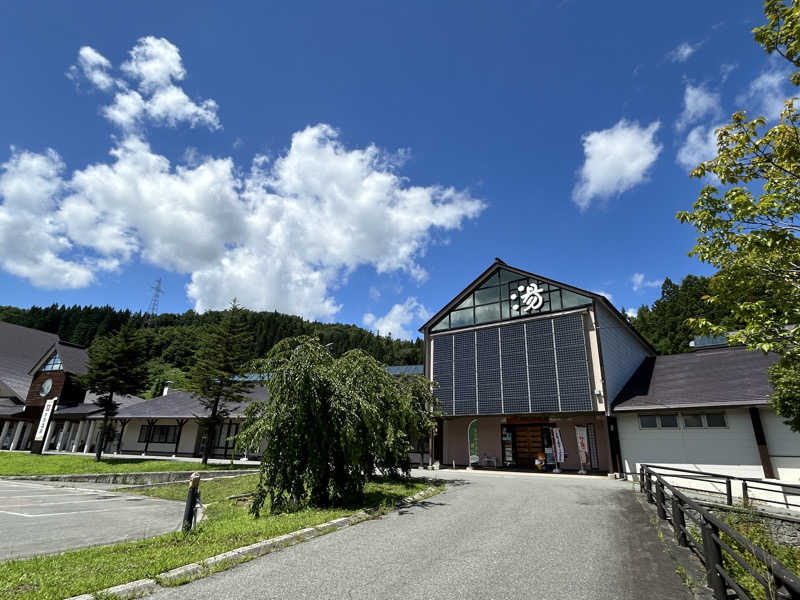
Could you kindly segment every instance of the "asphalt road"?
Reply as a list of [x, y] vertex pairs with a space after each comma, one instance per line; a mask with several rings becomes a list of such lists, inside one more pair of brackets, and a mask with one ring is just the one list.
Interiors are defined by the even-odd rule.
[[527, 599], [614, 600], [690, 598], [642, 508], [633, 497], [630, 483], [588, 477], [456, 472], [441, 475], [453, 480], [446, 491], [424, 502], [257, 559], [226, 571], [181, 587], [159, 590], [152, 599], [393, 599]]
[[179, 527], [183, 514], [182, 503], [96, 490], [62, 487], [56, 485], [14, 480], [0, 480], [0, 560], [42, 554], [48, 554], [80, 547], [148, 537], [175, 530]]

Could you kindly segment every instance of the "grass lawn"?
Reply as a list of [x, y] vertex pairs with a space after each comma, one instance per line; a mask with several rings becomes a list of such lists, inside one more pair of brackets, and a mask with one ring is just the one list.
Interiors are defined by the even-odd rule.
[[79, 456], [75, 455], [41, 455], [13, 452], [1, 452], [0, 457], [0, 476], [13, 475], [91, 474], [100, 473], [167, 471], [186, 471], [248, 468], [253, 469], [253, 465], [229, 464], [210, 464], [204, 467], [201, 463], [161, 460], [102, 457], [101, 462], [95, 462], [94, 455]]
[[[57, 599], [95, 591], [137, 579], [153, 577], [162, 572], [246, 545], [351, 514], [363, 508], [379, 505], [388, 505], [424, 489], [430, 484], [424, 481], [381, 481], [368, 484], [366, 490], [367, 497], [363, 505], [331, 509], [307, 509], [296, 513], [264, 516], [255, 520], [248, 513], [248, 502], [223, 499], [228, 496], [252, 491], [257, 477], [253, 475], [201, 483], [203, 502], [210, 505], [205, 520], [190, 534], [173, 533], [139, 541], [82, 549], [51, 556], [8, 561], [0, 564], [0, 598], [6, 600]], [[186, 483], [143, 489], [136, 492], [164, 498], [185, 498]]]

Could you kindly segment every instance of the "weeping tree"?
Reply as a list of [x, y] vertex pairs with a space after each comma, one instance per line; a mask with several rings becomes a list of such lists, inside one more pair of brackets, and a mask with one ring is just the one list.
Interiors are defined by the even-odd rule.
[[202, 463], [207, 464], [221, 424], [228, 415], [231, 405], [242, 402], [252, 386], [252, 382], [244, 378], [249, 356], [249, 347], [252, 341], [246, 325], [243, 308], [238, 305], [234, 299], [219, 322], [210, 324], [201, 335], [195, 362], [190, 371], [188, 379], [184, 387], [194, 395], [206, 411], [206, 415], [198, 417], [199, 425], [206, 435], [206, 442], [203, 450]]
[[101, 424], [99, 440], [96, 446], [95, 459], [99, 461], [109, 435], [113, 432], [112, 419], [117, 412], [119, 406], [114, 396], [136, 394], [144, 387], [147, 375], [147, 371], [144, 362], [144, 350], [142, 341], [129, 323], [122, 326], [119, 332], [112, 336], [97, 339], [88, 350], [88, 363], [87, 374], [83, 377], [83, 381], [89, 391], [94, 393], [97, 397], [94, 403], [102, 409], [103, 419]]
[[264, 444], [259, 480], [251, 512], [258, 517], [268, 500], [271, 512], [294, 510], [306, 505], [323, 507], [360, 501], [363, 497], [364, 484], [378, 471], [386, 475], [409, 474], [408, 452], [411, 448], [409, 429], [417, 431], [428, 416], [418, 414], [411, 394], [386, 372], [380, 363], [360, 350], [352, 350], [336, 360], [315, 337], [301, 336], [280, 341], [264, 359], [252, 363], [252, 371], [259, 373], [269, 393], [269, 401], [254, 403], [248, 408], [247, 418], [237, 439], [237, 447], [256, 447]]

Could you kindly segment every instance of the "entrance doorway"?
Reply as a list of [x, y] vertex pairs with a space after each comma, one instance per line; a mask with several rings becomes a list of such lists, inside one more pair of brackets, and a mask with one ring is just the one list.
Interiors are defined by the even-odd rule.
[[536, 468], [536, 458], [543, 454], [547, 458], [549, 447], [549, 439], [550, 431], [548, 425], [540, 424], [526, 423], [524, 424], [509, 424], [501, 426], [501, 436], [503, 459], [503, 466], [530, 469]]

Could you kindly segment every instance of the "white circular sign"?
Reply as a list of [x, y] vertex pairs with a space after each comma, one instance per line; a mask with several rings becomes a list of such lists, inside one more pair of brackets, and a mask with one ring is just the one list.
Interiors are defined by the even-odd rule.
[[52, 379], [48, 378], [42, 384], [40, 390], [39, 395], [43, 397], [50, 393], [53, 383]]

